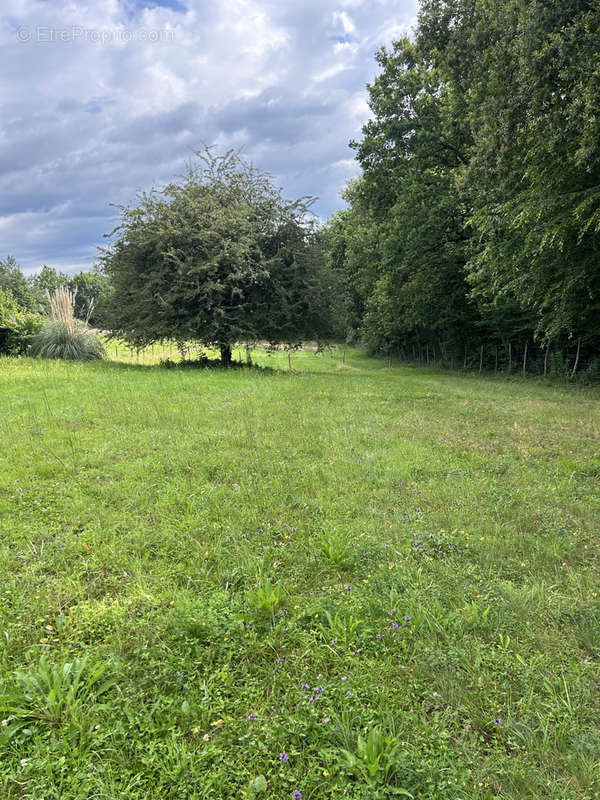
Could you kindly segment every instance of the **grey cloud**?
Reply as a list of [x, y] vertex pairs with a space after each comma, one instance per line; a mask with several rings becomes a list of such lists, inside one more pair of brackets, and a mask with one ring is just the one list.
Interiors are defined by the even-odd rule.
[[[108, 4], [95, 0], [53, 0], [53, 4], [20, 0], [21, 18], [0, 11], [0, 41], [5, 55], [0, 70], [0, 252], [12, 253], [27, 270], [48, 262], [69, 269], [89, 267], [117, 217], [110, 203], [132, 204], [137, 192], [166, 182], [181, 172], [194, 150], [213, 142], [239, 147], [258, 167], [272, 174], [287, 196], [320, 195], [315, 211], [324, 218], [343, 205], [339, 192], [356, 171], [348, 141], [358, 135], [366, 117], [364, 86], [377, 73], [372, 54], [393, 30], [412, 24], [417, 0], [308, 0], [302, 3], [265, 0], [137, 0]], [[74, 24], [106, 30], [173, 30], [173, 42], [49, 43], [17, 42], [15, 31], [21, 26]]]

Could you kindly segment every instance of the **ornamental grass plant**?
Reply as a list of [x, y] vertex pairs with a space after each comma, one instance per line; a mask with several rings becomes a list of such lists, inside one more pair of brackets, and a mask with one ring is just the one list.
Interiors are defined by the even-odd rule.
[[51, 293], [46, 292], [49, 304], [49, 318], [44, 321], [39, 331], [34, 338], [31, 350], [32, 355], [39, 356], [43, 358], [57, 358], [76, 361], [87, 361], [105, 358], [104, 348], [99, 338], [89, 327], [86, 321], [77, 319], [74, 314], [74, 309], [76, 293], [65, 287], [59, 287]]

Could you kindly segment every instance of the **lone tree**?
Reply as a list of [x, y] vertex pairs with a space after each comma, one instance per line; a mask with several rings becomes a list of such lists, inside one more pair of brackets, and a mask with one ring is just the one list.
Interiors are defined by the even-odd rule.
[[120, 206], [121, 222], [110, 235], [114, 241], [101, 252], [101, 268], [112, 284], [112, 293], [106, 303], [109, 328], [138, 348], [169, 337], [181, 343], [191, 340], [220, 349], [222, 364], [229, 364], [234, 343], [267, 340], [272, 344], [298, 345], [303, 339], [324, 337], [332, 331], [332, 317], [328, 300], [330, 282], [317, 229], [308, 219], [310, 197], [287, 203], [266, 175], [247, 163], [234, 150], [217, 157], [209, 149], [196, 153], [199, 160], [189, 166], [180, 181], [138, 196], [137, 207]]

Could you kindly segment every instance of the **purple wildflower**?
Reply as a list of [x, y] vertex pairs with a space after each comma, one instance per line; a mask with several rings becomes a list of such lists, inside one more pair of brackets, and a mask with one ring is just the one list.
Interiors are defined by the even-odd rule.
[[256, 721], [257, 717], [255, 714], [252, 713], [248, 715], [248, 720], [251, 721]]
[[352, 586], [350, 585], [345, 585], [344, 589], [348, 591], [352, 589]]
[[381, 634], [379, 633], [376, 634], [376, 639], [381, 639]]
[[498, 726], [501, 725], [501, 719], [499, 718], [495, 718], [493, 721], [494, 725]]
[[289, 757], [288, 756], [283, 750], [279, 755], [279, 760], [282, 762], [287, 762], [289, 761]]
[[349, 689], [347, 692], [346, 690], [346, 695], [350, 697], [352, 696], [352, 693]]
[[407, 623], [411, 621], [411, 619], [410, 615], [405, 615], [404, 617], [404, 621]]
[[295, 790], [292, 796], [293, 800], [302, 800], [302, 794], [299, 790]]
[[318, 700], [318, 696], [316, 694], [312, 694], [308, 701], [313, 703], [317, 701]]
[[394, 622], [392, 623], [392, 627], [394, 630], [398, 629], [399, 626], [398, 623]]
[[391, 609], [390, 611], [390, 615], [393, 616], [397, 613], [397, 610], [395, 609]]
[[323, 687], [319, 685], [319, 686], [316, 687], [314, 691], [318, 694], [322, 694], [323, 692]]
[[310, 686], [306, 683], [301, 683], [300, 688], [304, 691], [308, 691], [310, 688]]
[[284, 663], [284, 659], [282, 657], [278, 657], [277, 659], [277, 663], [280, 664]]

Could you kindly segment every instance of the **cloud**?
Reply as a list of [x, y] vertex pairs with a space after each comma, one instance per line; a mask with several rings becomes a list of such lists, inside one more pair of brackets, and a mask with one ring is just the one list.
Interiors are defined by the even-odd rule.
[[338, 193], [357, 170], [348, 141], [357, 137], [369, 114], [364, 85], [375, 76], [374, 50], [413, 26], [417, 0], [308, 0], [302, 3], [282, 3], [278, 0], [223, 0], [211, 4], [198, 0], [17, 0], [0, 13], [0, 43], [3, 49], [0, 90], [3, 113], [0, 128], [0, 256], [12, 253], [27, 271], [47, 263], [69, 270], [90, 268], [117, 216], [111, 204], [135, 203], [136, 192], [167, 181], [181, 173], [187, 159], [205, 143], [239, 147], [257, 166], [272, 174], [287, 196], [320, 195], [314, 210], [324, 218], [344, 205]]

